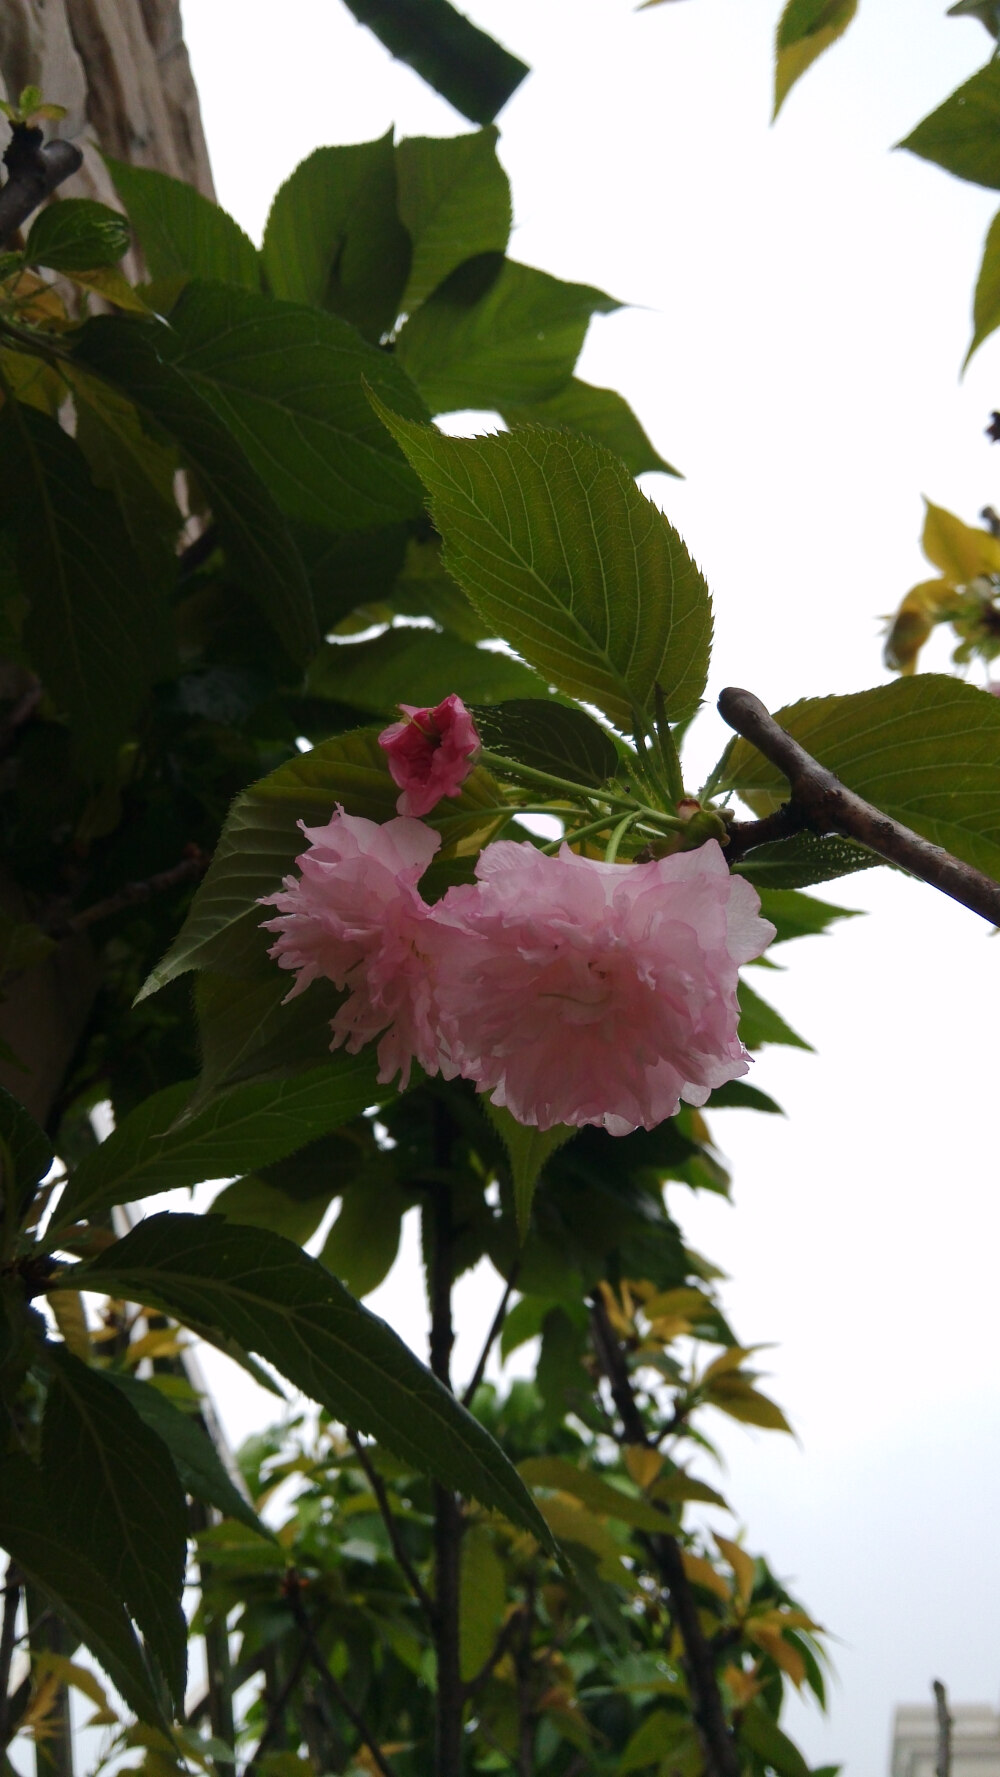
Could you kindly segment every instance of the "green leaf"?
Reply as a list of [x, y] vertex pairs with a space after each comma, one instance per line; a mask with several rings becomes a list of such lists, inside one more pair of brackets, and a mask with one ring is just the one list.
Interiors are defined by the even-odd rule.
[[396, 147], [399, 215], [412, 241], [412, 260], [401, 307], [411, 314], [459, 265], [484, 253], [505, 253], [511, 226], [510, 184], [496, 156], [497, 130], [491, 127], [474, 133], [441, 139], [424, 137], [404, 139]]
[[738, 984], [738, 998], [740, 1010], [739, 1034], [747, 1049], [753, 1051], [767, 1044], [779, 1044], [812, 1050], [812, 1046], [794, 1032], [777, 1012], [757, 995], [744, 978]]
[[507, 1600], [507, 1590], [504, 1566], [495, 1548], [493, 1535], [485, 1525], [472, 1525], [466, 1529], [461, 1541], [459, 1600], [459, 1644], [460, 1676], [464, 1684], [471, 1682], [490, 1658], [505, 1616]]
[[[860, 693], [805, 700], [778, 711], [775, 720], [851, 789], [880, 809], [994, 878], [1000, 878], [1000, 699], [946, 675], [922, 674]], [[785, 777], [747, 742], [740, 739], [729, 760], [727, 782], [759, 816], [779, 806], [788, 793]]]
[[62, 370], [72, 390], [76, 417], [75, 437], [87, 460], [94, 484], [107, 490], [116, 501], [128, 535], [148, 577], [163, 580], [167, 591], [171, 591], [176, 573], [175, 543], [182, 521], [173, 490], [178, 458], [175, 448], [151, 437], [143, 428], [136, 407], [106, 384], [70, 364]]
[[319, 148], [296, 168], [274, 197], [262, 244], [262, 261], [269, 288], [279, 298], [333, 311], [375, 344], [393, 325], [399, 312], [410, 259], [409, 242], [396, 206], [396, 167], [391, 132], [371, 143]]
[[395, 357], [371, 345], [338, 316], [219, 285], [190, 284], [170, 316], [171, 331], [160, 348], [221, 419], [279, 505], [291, 517], [342, 531], [374, 526], [420, 513], [420, 486], [403, 457], [374, 418], [365, 398], [363, 380], [412, 419], [424, 419], [426, 409]]
[[705, 1767], [696, 1731], [692, 1725], [688, 1711], [667, 1710], [660, 1708], [648, 1714], [631, 1736], [617, 1765], [619, 1777], [634, 1771], [648, 1770], [652, 1766], [669, 1773], [669, 1777], [696, 1777]]
[[36, 1186], [51, 1167], [54, 1155], [52, 1146], [47, 1136], [24, 1106], [0, 1085], [0, 1216], [4, 1216], [3, 1203], [11, 1192], [15, 1223], [19, 1223], [33, 1199]]
[[[337, 736], [292, 759], [240, 795], [231, 809], [209, 870], [196, 895], [179, 937], [142, 987], [140, 999], [191, 968], [211, 967], [226, 972], [260, 975], [265, 945], [273, 941], [259, 929], [268, 912], [257, 905], [259, 898], [274, 892], [304, 846], [299, 821], [307, 825], [327, 823], [337, 802], [349, 813], [381, 822], [394, 818], [398, 791], [390, 777], [374, 729]], [[460, 797], [440, 806], [430, 823], [441, 831], [445, 846], [460, 841], [468, 846], [491, 833], [497, 792], [484, 772], [476, 771], [465, 781]]]
[[231, 566], [296, 661], [308, 659], [319, 641], [308, 580], [287, 525], [266, 486], [253, 469], [230, 432], [189, 377], [159, 354], [158, 345], [166, 351], [170, 336], [165, 330], [100, 316], [88, 322], [75, 337], [74, 351], [77, 361], [126, 395], [143, 414], [175, 438], [210, 502]]
[[94, 487], [80, 449], [56, 421], [10, 399], [0, 415], [0, 518], [15, 528], [19, 574], [31, 601], [23, 633], [28, 652], [56, 706], [71, 717], [73, 747], [83, 773], [91, 778], [107, 772], [154, 679], [169, 668], [168, 618], [164, 604], [156, 597], [112, 498]]
[[513, 699], [485, 706], [474, 706], [472, 712], [485, 747], [512, 760], [579, 783], [599, 787], [617, 775], [623, 764], [613, 740], [591, 717], [578, 708], [547, 699]]
[[776, 938], [771, 942], [778, 943], [808, 935], [822, 934], [836, 921], [860, 916], [858, 910], [846, 909], [800, 893], [794, 890], [763, 887], [760, 891], [761, 915], [776, 926]]
[[957, 177], [991, 188], [1000, 188], [1000, 62], [993, 59], [947, 98], [942, 105], [920, 122], [898, 146], [935, 163]]
[[744, 876], [762, 892], [770, 888], [785, 890], [806, 887], [877, 866], [883, 861], [850, 840], [830, 835], [822, 837], [804, 831], [787, 839], [756, 847], [734, 867], [734, 872]]
[[963, 365], [963, 371], [982, 342], [1000, 325], [1000, 212], [992, 221], [986, 237], [982, 260], [975, 291], [973, 311], [974, 331]]
[[48, 1471], [62, 1474], [59, 1519], [82, 1547], [92, 1550], [133, 1617], [162, 1669], [175, 1704], [183, 1706], [186, 1670], [187, 1627], [181, 1606], [187, 1542], [184, 1496], [167, 1448], [118, 1390], [62, 1346], [49, 1346], [45, 1358], [54, 1376], [43, 1418], [43, 1460]]
[[260, 1228], [279, 1234], [301, 1246], [315, 1233], [330, 1203], [333, 1186], [310, 1199], [297, 1200], [262, 1178], [252, 1174], [241, 1178], [225, 1188], [212, 1200], [211, 1211], [234, 1223]]
[[391, 608], [403, 615], [429, 617], [442, 628], [473, 644], [492, 638], [492, 630], [483, 621], [461, 589], [443, 567], [439, 540], [435, 538], [428, 541], [410, 540], [400, 572], [391, 590]]
[[136, 166], [105, 155], [105, 160], [135, 232], [151, 278], [157, 281], [196, 278], [212, 279], [257, 291], [260, 287], [259, 259], [254, 244], [229, 214], [188, 184], [154, 169]]
[[373, 1053], [354, 1056], [338, 1053], [322, 1066], [289, 1080], [241, 1085], [213, 1100], [200, 1114], [181, 1121], [196, 1082], [180, 1082], [148, 1097], [77, 1167], [58, 1205], [52, 1228], [61, 1228], [108, 1207], [210, 1179], [230, 1177], [272, 1163], [351, 1118], [379, 1099], [381, 1090], [375, 1083]]
[[351, 1184], [345, 1192], [340, 1212], [327, 1237], [318, 1259], [356, 1296], [363, 1297], [379, 1286], [388, 1274], [398, 1254], [404, 1199], [395, 1182], [394, 1169], [387, 1157], [378, 1157]]
[[[330, 1024], [342, 1000], [330, 981], [315, 981], [310, 991], [285, 1004], [289, 983], [288, 975], [268, 958], [261, 979], [236, 979], [207, 972], [200, 974], [195, 992], [202, 1066], [197, 1089], [185, 1114], [197, 1114], [214, 1096], [238, 1084], [288, 1078], [328, 1062], [332, 1038]], [[370, 1104], [385, 1095], [372, 1081]], [[265, 943], [272, 942], [272, 934], [261, 934]]]
[[306, 680], [307, 692], [368, 712], [394, 712], [400, 703], [432, 707], [454, 691], [468, 704], [536, 694], [543, 688], [535, 673], [505, 653], [477, 648], [458, 637], [404, 625], [365, 642], [326, 644], [310, 667]]
[[842, 36], [857, 12], [857, 0], [788, 0], [777, 29], [773, 118], [776, 118], [789, 91], [818, 56]]
[[671, 721], [683, 721], [698, 705], [706, 679], [711, 637], [711, 603], [705, 582], [677, 532], [637, 488], [621, 464], [600, 446], [540, 427], [472, 440], [451, 438], [377, 408], [429, 488], [432, 517], [445, 542], [444, 562], [486, 621], [549, 680], [572, 697], [595, 704], [619, 729], [630, 731], [635, 711], [652, 720], [655, 685], [662, 689]]
[[750, 1086], [741, 1080], [734, 1080], [714, 1089], [705, 1107], [706, 1111], [714, 1111], [721, 1108], [745, 1108], [767, 1113], [783, 1115], [781, 1107], [768, 1095], [757, 1088]]
[[627, 1494], [598, 1475], [581, 1468], [567, 1458], [556, 1456], [530, 1457], [518, 1465], [518, 1471], [529, 1486], [553, 1489], [570, 1494], [603, 1518], [612, 1517], [637, 1529], [653, 1533], [662, 1533], [667, 1526], [665, 1515], [643, 1498]]
[[149, 1218], [95, 1262], [73, 1271], [73, 1285], [144, 1301], [183, 1321], [193, 1316], [201, 1325], [215, 1327], [256, 1353], [337, 1418], [373, 1436], [421, 1471], [497, 1510], [551, 1545], [543, 1522], [522, 1482], [495, 1442], [385, 1324], [355, 1301], [321, 1264], [278, 1236], [232, 1225], [216, 1217], [164, 1214]]
[[570, 1126], [558, 1125], [543, 1131], [520, 1124], [507, 1109], [488, 1100], [483, 1103], [484, 1111], [501, 1136], [508, 1156], [518, 1232], [523, 1243], [530, 1225], [532, 1204], [538, 1179], [549, 1156], [568, 1141], [576, 1133]]
[[69, 273], [114, 266], [129, 249], [131, 238], [129, 226], [119, 212], [93, 200], [64, 198], [48, 205], [37, 214], [30, 228], [25, 245], [25, 260], [32, 265], [42, 265], [53, 271]]
[[142, 1381], [124, 1371], [102, 1371], [102, 1379], [111, 1383], [122, 1393], [142, 1422], [166, 1447], [184, 1492], [244, 1524], [264, 1538], [273, 1540], [272, 1534], [261, 1522], [250, 1504], [231, 1478], [210, 1438], [196, 1416], [177, 1407], [152, 1382]]
[[657, 453], [626, 400], [616, 391], [590, 385], [574, 377], [549, 397], [524, 406], [502, 401], [499, 410], [508, 427], [531, 424], [560, 428], [605, 446], [623, 461], [633, 477], [654, 470], [678, 477], [680, 473]]
[[66, 1473], [40, 1468], [23, 1455], [0, 1457], [0, 1543], [17, 1563], [28, 1581], [37, 1584], [72, 1632], [91, 1650], [126, 1702], [140, 1718], [166, 1730], [168, 1723], [141, 1648], [122, 1601], [105, 1575], [90, 1559], [91, 1538], [80, 1539], [68, 1526], [62, 1509]]
[[346, 0], [355, 17], [370, 28], [391, 55], [410, 65], [426, 82], [471, 121], [488, 125], [529, 71], [526, 65], [477, 27], [446, 0]]
[[434, 414], [469, 408], [499, 408], [506, 403], [528, 403], [553, 395], [570, 378], [593, 314], [614, 312], [622, 305], [595, 288], [567, 283], [538, 270], [489, 254], [461, 265], [409, 319], [398, 335], [396, 355]]
[[741, 1714], [737, 1734], [740, 1743], [758, 1756], [777, 1777], [810, 1777], [809, 1766], [798, 1749], [778, 1725], [761, 1700], [755, 1700]]

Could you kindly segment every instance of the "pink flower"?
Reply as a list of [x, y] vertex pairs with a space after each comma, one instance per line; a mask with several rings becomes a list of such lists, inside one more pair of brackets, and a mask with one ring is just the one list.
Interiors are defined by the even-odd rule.
[[774, 935], [773, 925], [759, 917], [759, 898], [750, 884], [730, 874], [717, 842], [641, 865], [606, 864], [579, 857], [563, 845], [558, 857], [546, 857], [529, 843], [498, 842], [486, 847], [477, 866], [477, 885], [451, 889], [435, 911], [444, 927], [438, 955], [437, 1000], [449, 1048], [461, 1072], [527, 1126], [598, 1125], [617, 1135], [655, 1126], [677, 1112], [681, 1100], [703, 1105], [712, 1089], [748, 1071], [748, 1057], [738, 1037], [737, 973], [739, 965], [761, 954]]
[[384, 749], [391, 776], [402, 792], [396, 804], [399, 815], [420, 817], [429, 812], [444, 796], [458, 797], [461, 785], [472, 769], [482, 743], [471, 716], [459, 697], [452, 693], [433, 709], [400, 704], [407, 720], [392, 724], [379, 735], [379, 745]]
[[286, 998], [291, 1000], [320, 975], [349, 993], [332, 1022], [334, 1050], [344, 1043], [351, 1054], [378, 1036], [379, 1081], [386, 1083], [399, 1071], [406, 1088], [414, 1058], [431, 1075], [440, 1065], [432, 971], [426, 945], [432, 937], [431, 912], [415, 886], [440, 844], [440, 837], [420, 821], [396, 818], [383, 825], [345, 814], [339, 805], [327, 826], [310, 829], [299, 823], [310, 847], [295, 860], [301, 875], [285, 877], [282, 890], [261, 903], [278, 907], [281, 916], [265, 922], [265, 929], [280, 934], [268, 953], [297, 977]]

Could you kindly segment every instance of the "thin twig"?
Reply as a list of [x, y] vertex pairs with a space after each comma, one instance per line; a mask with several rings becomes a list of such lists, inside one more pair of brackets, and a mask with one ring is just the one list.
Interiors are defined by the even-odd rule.
[[60, 139], [45, 144], [42, 129], [32, 126], [15, 123], [11, 140], [2, 158], [10, 176], [0, 192], [0, 245], [4, 245], [33, 211], [61, 184], [83, 165], [83, 154], [75, 145]]
[[466, 1699], [471, 1699], [488, 1680], [508, 1650], [517, 1632], [525, 1611], [526, 1606], [518, 1606], [508, 1616], [501, 1628], [491, 1652], [477, 1673], [464, 1684]]
[[[454, 1492], [439, 1482], [433, 1483], [435, 1603], [434, 1632], [437, 1686], [435, 1730], [435, 1777], [461, 1777], [464, 1689], [461, 1678], [459, 1633], [461, 1544], [464, 1525], [461, 1506]], [[450, 1365], [454, 1339], [452, 1305], [454, 1225], [447, 1171], [451, 1163], [451, 1132], [445, 1107], [435, 1099], [435, 1163], [445, 1178], [434, 1185], [424, 1220], [431, 1314], [430, 1368], [447, 1389], [452, 1389]]]
[[727, 724], [751, 743], [789, 779], [790, 797], [784, 808], [758, 822], [734, 823], [726, 856], [733, 862], [764, 841], [807, 829], [822, 835], [833, 832], [846, 836], [943, 892], [996, 926], [1000, 924], [1000, 885], [970, 865], [912, 831], [848, 789], [776, 723], [759, 699], [749, 691], [730, 687], [721, 692], [717, 705]]
[[384, 1756], [374, 1733], [354, 1706], [333, 1674], [316, 1638], [315, 1630], [296, 1586], [292, 1583], [288, 1590], [288, 1601], [310, 1662], [329, 1701], [347, 1716], [371, 1756], [372, 1762], [382, 1777], [394, 1777], [393, 1769]]
[[952, 1737], [953, 1719], [949, 1711], [946, 1688], [940, 1680], [935, 1679], [932, 1684], [937, 1722], [937, 1756], [935, 1768], [935, 1777], [951, 1777], [952, 1757]]
[[303, 1641], [285, 1679], [269, 1707], [268, 1716], [261, 1736], [243, 1772], [243, 1777], [252, 1777], [260, 1760], [281, 1731], [283, 1726], [285, 1712], [293, 1691], [298, 1683], [309, 1660], [309, 1650]]
[[395, 1558], [421, 1608], [432, 1623], [435, 1613], [434, 1603], [417, 1573], [401, 1539], [399, 1527], [391, 1508], [386, 1487], [356, 1431], [348, 1425], [346, 1433], [375, 1497], [379, 1511], [386, 1528]]
[[[741, 1777], [741, 1761], [728, 1725], [711, 1649], [703, 1631], [694, 1594], [684, 1568], [682, 1547], [675, 1537], [666, 1533], [640, 1536], [640, 1540], [659, 1571], [668, 1593], [684, 1650], [684, 1663], [691, 1691], [694, 1718], [702, 1743], [708, 1777]], [[622, 1423], [624, 1444], [652, 1447], [637, 1404], [622, 1347], [613, 1331], [601, 1293], [596, 1290], [590, 1300], [592, 1334], [596, 1355], [608, 1381]]]
[[490, 1351], [503, 1325], [511, 1295], [516, 1286], [520, 1263], [516, 1261], [507, 1282], [495, 1315], [488, 1332], [472, 1377], [461, 1398], [462, 1405], [468, 1408], [482, 1382]]
[[16, 1642], [16, 1625], [21, 1595], [21, 1576], [14, 1562], [10, 1559], [6, 1573], [2, 1624], [0, 1628], [0, 1749], [6, 1748], [10, 1738], [10, 1700], [8, 1695], [11, 1665]]
[[206, 873], [211, 857], [197, 849], [192, 854], [168, 869], [155, 874], [144, 880], [126, 883], [113, 894], [69, 917], [51, 921], [46, 928], [50, 936], [61, 939], [81, 932], [98, 922], [145, 902], [158, 895], [190, 882], [198, 881]]

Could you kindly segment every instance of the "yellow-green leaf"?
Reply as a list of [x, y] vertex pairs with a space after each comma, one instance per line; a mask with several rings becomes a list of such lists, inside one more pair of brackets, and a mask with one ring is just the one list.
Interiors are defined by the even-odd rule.
[[506, 1602], [506, 1582], [503, 1564], [496, 1550], [491, 1532], [484, 1526], [471, 1526], [462, 1539], [459, 1632], [461, 1679], [467, 1683], [473, 1679], [489, 1658], [502, 1625]]
[[854, 17], [857, 9], [857, 0], [788, 0], [779, 22], [776, 41], [775, 88], [773, 117], [776, 118], [788, 93], [812, 63], [844, 33]]
[[947, 510], [926, 501], [926, 515], [921, 547], [927, 557], [948, 579], [957, 584], [966, 584], [977, 576], [1000, 573], [1000, 540], [984, 529], [969, 526]]

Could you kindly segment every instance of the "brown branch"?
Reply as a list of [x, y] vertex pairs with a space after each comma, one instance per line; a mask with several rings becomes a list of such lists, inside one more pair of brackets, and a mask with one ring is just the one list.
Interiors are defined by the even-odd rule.
[[932, 1687], [934, 1696], [937, 1725], [937, 1755], [935, 1767], [935, 1777], [951, 1777], [952, 1761], [952, 1736], [953, 1720], [948, 1707], [946, 1688], [940, 1680], [933, 1680]]
[[50, 936], [60, 939], [80, 933], [96, 923], [182, 885], [200, 880], [211, 862], [210, 856], [198, 850], [192, 850], [192, 854], [168, 869], [155, 874], [144, 880], [126, 883], [113, 894], [67, 918], [51, 921], [47, 927]]
[[[693, 1589], [684, 1568], [682, 1548], [678, 1540], [667, 1532], [639, 1537], [658, 1571], [669, 1595], [677, 1628], [684, 1648], [683, 1662], [691, 1691], [693, 1716], [702, 1744], [708, 1777], [741, 1777], [741, 1761], [728, 1725], [711, 1649], [702, 1628]], [[601, 1293], [596, 1290], [591, 1298], [591, 1329], [597, 1359], [608, 1381], [623, 1426], [623, 1443], [653, 1448], [635, 1398], [622, 1346], [613, 1331]]]
[[766, 840], [807, 829], [820, 834], [834, 832], [854, 840], [881, 857], [935, 887], [996, 926], [1000, 924], [1000, 885], [978, 870], [910, 830], [851, 791], [821, 765], [775, 722], [758, 698], [744, 689], [726, 688], [719, 697], [718, 708], [727, 724], [757, 747], [789, 780], [790, 796], [785, 808], [759, 822], [733, 824], [727, 856], [732, 862]]
[[487, 1335], [472, 1377], [461, 1398], [462, 1405], [468, 1408], [482, 1382], [490, 1351], [503, 1325], [511, 1295], [516, 1285], [519, 1268], [519, 1261], [515, 1261]]
[[41, 128], [15, 123], [10, 142], [2, 158], [10, 176], [0, 192], [0, 245], [4, 245], [33, 211], [63, 182], [83, 165], [83, 154], [74, 144], [58, 139], [46, 145]]
[[376, 1770], [384, 1777], [394, 1777], [393, 1768], [386, 1760], [372, 1730], [355, 1707], [332, 1672], [317, 1640], [314, 1627], [307, 1613], [295, 1581], [295, 1576], [291, 1574], [287, 1592], [289, 1605], [309, 1660], [330, 1703], [341, 1710], [352, 1724], [369, 1753]]
[[355, 1429], [347, 1426], [346, 1434], [356, 1454], [376, 1500], [380, 1514], [387, 1531], [395, 1558], [418, 1602], [428, 1619], [433, 1622], [435, 1614], [434, 1603], [417, 1573], [401, 1539], [399, 1527], [391, 1508], [386, 1487]]
[[471, 1699], [488, 1680], [508, 1650], [518, 1630], [525, 1612], [526, 1606], [518, 1606], [508, 1616], [501, 1628], [491, 1652], [478, 1671], [464, 1686], [466, 1699]]

